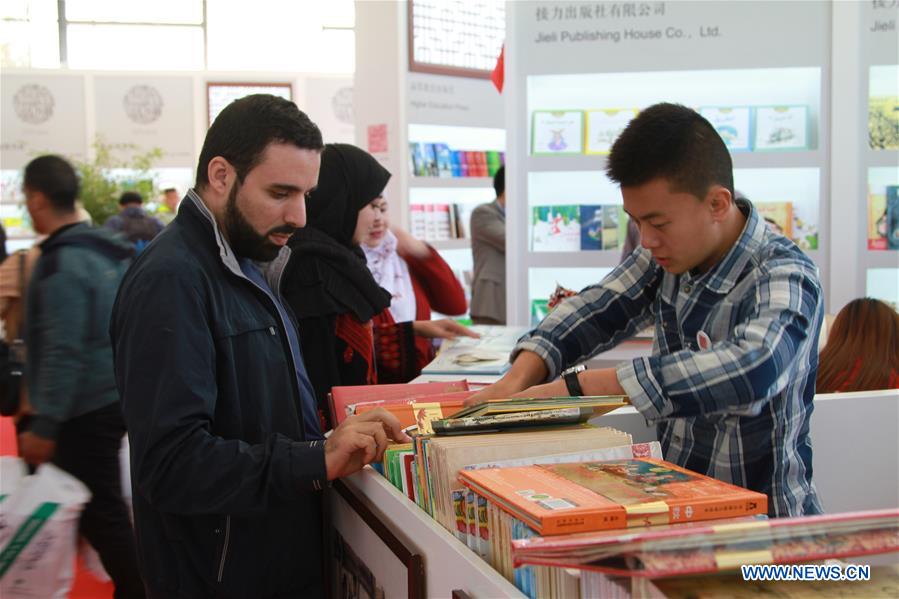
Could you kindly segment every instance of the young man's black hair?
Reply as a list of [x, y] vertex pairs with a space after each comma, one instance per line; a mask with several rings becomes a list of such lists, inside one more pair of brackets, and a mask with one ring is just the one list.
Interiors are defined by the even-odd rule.
[[660, 177], [670, 181], [673, 191], [688, 192], [702, 200], [711, 186], [718, 183], [734, 195], [732, 160], [724, 142], [709, 122], [692, 109], [677, 104], [661, 103], [650, 107], [640, 113], [626, 128], [612, 146], [606, 170], [610, 179], [624, 187], [636, 187]]
[[33, 160], [25, 167], [23, 186], [31, 190], [43, 193], [48, 199], [57, 212], [71, 212], [75, 210], [75, 202], [79, 192], [79, 178], [74, 168], [64, 159], [55, 155], [44, 155]]
[[124, 206], [131, 204], [137, 204], [139, 205], [143, 203], [143, 199], [140, 193], [133, 191], [127, 191], [122, 193], [119, 200], [119, 205]]
[[505, 169], [502, 165], [495, 174], [493, 180], [493, 186], [497, 197], [499, 197], [504, 193], [505, 189]]
[[222, 156], [235, 168], [239, 182], [261, 161], [263, 153], [270, 142], [292, 144], [302, 149], [323, 150], [323, 142], [320, 130], [292, 101], [266, 94], [254, 94], [234, 101], [220, 113], [208, 131], [198, 160], [196, 187], [201, 190], [208, 182], [208, 166], [213, 157]]

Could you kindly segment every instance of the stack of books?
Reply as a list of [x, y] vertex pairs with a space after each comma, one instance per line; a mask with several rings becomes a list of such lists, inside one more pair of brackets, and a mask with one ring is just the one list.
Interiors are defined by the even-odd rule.
[[522, 428], [585, 423], [590, 419], [627, 405], [627, 398], [623, 396], [587, 396], [579, 397], [492, 399], [464, 408], [448, 417], [431, 422], [433, 432], [438, 435], [465, 434], [496, 432], [513, 428]]

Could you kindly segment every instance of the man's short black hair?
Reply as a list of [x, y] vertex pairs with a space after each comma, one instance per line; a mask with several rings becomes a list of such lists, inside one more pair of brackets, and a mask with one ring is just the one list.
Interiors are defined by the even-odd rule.
[[143, 204], [143, 199], [141, 194], [135, 191], [126, 191], [121, 194], [119, 201], [119, 205], [124, 206], [130, 204]]
[[631, 121], [612, 146], [606, 169], [609, 178], [623, 187], [637, 187], [660, 177], [669, 181], [673, 191], [689, 193], [703, 200], [712, 185], [721, 185], [734, 194], [732, 159], [725, 144], [713, 126], [694, 110], [678, 104], [660, 103], [647, 108]]
[[238, 180], [242, 181], [253, 168], [258, 165], [267, 146], [272, 143], [292, 144], [301, 149], [319, 150], [323, 148], [322, 135], [317, 126], [291, 101], [269, 94], [253, 94], [237, 100], [228, 105], [217, 117], [208, 130], [198, 162], [196, 184], [198, 190], [208, 184], [208, 164], [216, 156], [222, 156], [236, 169]]
[[177, 189], [173, 187], [168, 187], [170, 188], [165, 188], [163, 191], [163, 193], [177, 193]]
[[493, 180], [493, 186], [497, 197], [501, 196], [505, 190], [505, 171], [504, 166], [501, 166], [495, 174]]
[[57, 212], [73, 212], [75, 208], [75, 202], [79, 192], [79, 178], [71, 164], [61, 157], [56, 155], [45, 155], [34, 159], [25, 167], [23, 184], [27, 189], [43, 193]]

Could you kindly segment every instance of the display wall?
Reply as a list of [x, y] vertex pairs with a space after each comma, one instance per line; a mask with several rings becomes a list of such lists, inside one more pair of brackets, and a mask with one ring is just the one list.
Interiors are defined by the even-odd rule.
[[859, 7], [860, 15], [858, 30], [861, 51], [859, 56], [860, 130], [861, 161], [858, 186], [859, 224], [864, 231], [857, 242], [860, 266], [855, 276], [856, 286], [864, 289], [865, 295], [887, 301], [899, 310], [899, 63], [899, 43], [895, 27], [899, 21], [899, 7], [895, 3], [865, 2]]
[[[156, 147], [162, 152], [150, 172], [159, 188], [174, 187], [182, 194], [192, 185], [196, 161], [208, 126], [208, 82], [259, 83], [286, 82], [293, 99], [319, 126], [326, 142], [354, 142], [352, 80], [342, 77], [310, 76], [294, 73], [125, 73], [4, 69], [0, 83], [0, 100], [3, 136], [0, 145], [0, 216], [9, 236], [9, 250], [30, 245], [33, 235], [21, 191], [21, 170], [33, 157], [45, 153], [57, 153], [75, 160], [84, 160], [95, 155], [94, 142], [101, 139], [116, 162], [127, 161]], [[126, 169], [117, 169], [111, 174], [126, 179], [132, 174]]]
[[[594, 273], [607, 272], [620, 261], [627, 217], [621, 208], [620, 190], [605, 177], [606, 156], [615, 138], [641, 108], [663, 101], [681, 103], [700, 111], [719, 131], [732, 153], [736, 192], [750, 198], [770, 224], [794, 240], [819, 266], [827, 312], [836, 312], [850, 299], [868, 293], [895, 303], [899, 297], [896, 251], [866, 249], [869, 214], [888, 220], [887, 196], [899, 175], [899, 153], [886, 142], [896, 117], [896, 27], [899, 5], [874, 2], [577, 2], [507, 2], [506, 81], [506, 128], [508, 132], [508, 308], [512, 324], [528, 323], [555, 283], [578, 290]], [[869, 114], [882, 114], [887, 122], [874, 149], [868, 126]], [[844, 96], [864, 98], [851, 104], [847, 120]], [[863, 62], [864, 77], [850, 78]]]

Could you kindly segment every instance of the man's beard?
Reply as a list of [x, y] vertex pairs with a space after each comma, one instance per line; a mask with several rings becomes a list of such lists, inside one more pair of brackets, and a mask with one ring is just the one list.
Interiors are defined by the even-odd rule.
[[237, 197], [240, 186], [236, 181], [229, 195], [225, 210], [224, 223], [225, 234], [232, 249], [238, 256], [245, 257], [255, 261], [266, 262], [274, 260], [282, 248], [268, 239], [268, 235], [275, 233], [281, 233], [292, 234], [296, 229], [287, 225], [274, 228], [261, 236], [246, 219], [237, 204]]

